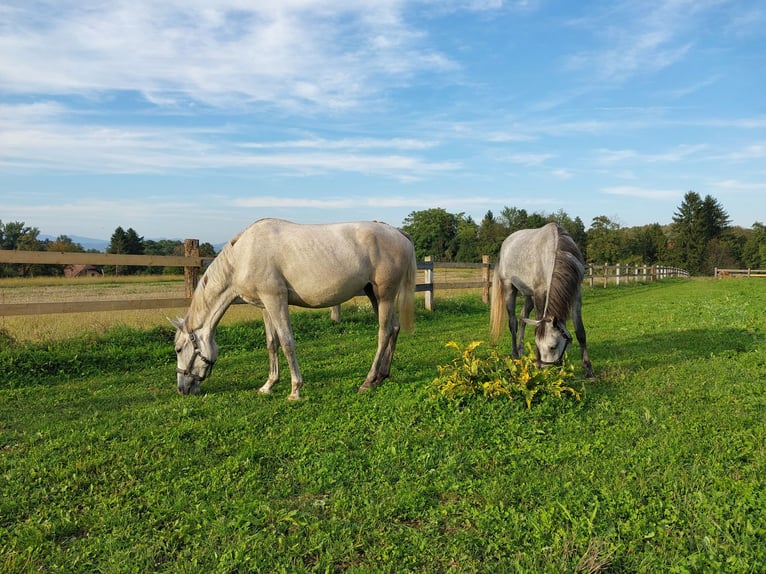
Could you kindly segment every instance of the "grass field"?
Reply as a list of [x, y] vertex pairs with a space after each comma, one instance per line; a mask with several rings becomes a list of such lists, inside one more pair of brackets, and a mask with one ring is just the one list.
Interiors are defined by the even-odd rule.
[[[522, 401], [473, 399], [457, 404], [435, 396], [431, 386], [437, 367], [455, 356], [444, 343], [488, 338], [488, 309], [472, 294], [437, 301], [436, 312], [418, 311], [416, 333], [400, 336], [391, 379], [371, 394], [356, 393], [373, 356], [376, 324], [366, 306], [346, 306], [342, 324], [332, 323], [327, 312], [294, 314], [298, 352], [306, 382], [297, 405], [286, 401], [290, 383], [285, 379], [270, 397], [256, 394], [269, 371], [262, 324], [257, 320], [226, 323], [218, 331], [221, 356], [200, 397], [177, 397], [171, 326], [136, 328], [123, 325], [55, 341], [15, 340], [0, 331], [0, 572], [761, 572], [766, 560], [766, 283], [756, 279], [676, 281], [584, 291], [584, 315], [597, 381], [576, 380], [582, 400], [544, 398], [527, 409]], [[569, 356], [580, 367], [576, 343]]]

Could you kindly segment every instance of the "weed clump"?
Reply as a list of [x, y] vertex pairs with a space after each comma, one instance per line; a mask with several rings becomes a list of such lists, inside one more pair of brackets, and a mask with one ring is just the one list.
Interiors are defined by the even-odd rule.
[[449, 341], [445, 347], [454, 348], [459, 354], [450, 364], [437, 366], [439, 375], [433, 380], [432, 384], [437, 394], [451, 400], [462, 401], [474, 396], [482, 396], [487, 399], [500, 398], [514, 399], [523, 398], [529, 410], [535, 398], [546, 395], [561, 399], [569, 396], [579, 400], [581, 394], [568, 383], [574, 376], [574, 365], [566, 359], [561, 366], [537, 367], [534, 352], [530, 344], [526, 344], [526, 354], [518, 359], [502, 355], [495, 349], [486, 349], [481, 341], [474, 341], [462, 348], [457, 342]]

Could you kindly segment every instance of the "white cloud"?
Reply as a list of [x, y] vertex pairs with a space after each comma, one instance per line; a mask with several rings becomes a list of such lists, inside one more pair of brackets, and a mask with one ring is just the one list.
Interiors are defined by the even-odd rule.
[[682, 196], [683, 192], [676, 190], [646, 188], [631, 186], [615, 186], [605, 188], [601, 191], [606, 194], [614, 195], [635, 197], [645, 199], [657, 200], [672, 199]]
[[766, 191], [766, 182], [744, 182], [732, 179], [722, 180], [718, 181], [713, 184], [715, 187], [729, 191], [740, 192], [747, 192], [754, 191], [761, 192]]
[[404, 8], [399, 0], [359, 1], [303, 0], [245, 3], [235, 0], [204, 2], [133, 0], [60, 2], [32, 0], [4, 9], [8, 24], [0, 30], [0, 85], [9, 93], [96, 94], [114, 90], [141, 92], [152, 102], [166, 104], [191, 100], [219, 106], [263, 101], [279, 107], [317, 106], [324, 109], [342, 108], [354, 105], [392, 80], [405, 82], [417, 72], [440, 71], [456, 68], [454, 61], [429, 47], [422, 32], [406, 24], [401, 13]]
[[586, 17], [571, 21], [570, 26], [581, 29], [591, 34], [596, 47], [578, 51], [567, 57], [567, 65], [572, 71], [589, 73], [603, 81], [622, 82], [634, 76], [663, 70], [683, 60], [690, 51], [698, 37], [696, 26], [699, 20], [719, 4], [718, 0], [673, 0], [653, 3], [626, 1], [605, 4], [601, 11], [593, 11]]
[[541, 153], [519, 153], [517, 154], [513, 154], [506, 156], [506, 160], [514, 164], [524, 165], [529, 167], [542, 165], [543, 164], [550, 159], [557, 157], [553, 154]]

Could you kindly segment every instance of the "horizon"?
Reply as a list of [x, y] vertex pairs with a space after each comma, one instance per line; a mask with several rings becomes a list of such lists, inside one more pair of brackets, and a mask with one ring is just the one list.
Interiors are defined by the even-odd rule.
[[605, 216], [621, 226], [668, 225], [688, 190], [717, 200], [736, 226], [747, 228], [766, 217], [755, 209], [766, 190], [766, 6], [742, 0], [670, 0], [567, 3], [553, 0], [452, 0], [435, 4], [427, 0], [360, 2], [313, 0], [246, 7], [232, 0], [218, 0], [199, 7], [180, 2], [99, 3], [88, 0], [69, 5], [13, 0], [0, 9], [5, 23], [0, 26], [0, 220], [22, 222], [48, 236], [110, 237], [116, 227], [132, 228], [142, 237], [197, 237], [214, 245], [225, 242], [258, 218], [279, 217], [305, 223], [378, 219], [400, 227], [410, 213], [439, 207], [480, 221], [488, 210], [497, 215], [507, 206], [550, 215], [560, 210], [590, 226], [594, 217]]

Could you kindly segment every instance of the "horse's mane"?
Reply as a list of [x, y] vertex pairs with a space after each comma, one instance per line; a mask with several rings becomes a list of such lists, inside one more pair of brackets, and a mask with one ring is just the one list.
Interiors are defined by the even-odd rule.
[[[221, 290], [219, 286], [227, 284], [231, 276], [233, 265], [231, 258], [231, 249], [241, 235], [240, 233], [226, 244], [205, 271], [196, 288], [187, 313], [187, 320], [191, 317], [204, 317], [211, 304], [210, 299], [219, 295]], [[198, 329], [200, 325], [187, 325], [192, 330]], [[208, 286], [216, 288], [208, 290]]]
[[547, 308], [546, 316], [555, 318], [564, 321], [568, 318], [571, 306], [580, 287], [584, 276], [584, 264], [582, 255], [572, 236], [562, 226], [557, 226], [558, 238], [553, 272], [548, 292], [546, 308]]

